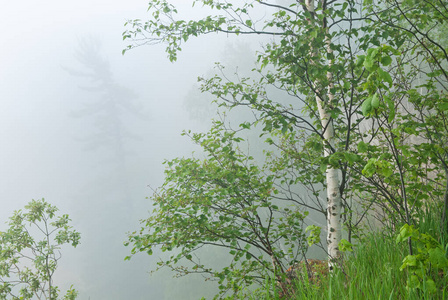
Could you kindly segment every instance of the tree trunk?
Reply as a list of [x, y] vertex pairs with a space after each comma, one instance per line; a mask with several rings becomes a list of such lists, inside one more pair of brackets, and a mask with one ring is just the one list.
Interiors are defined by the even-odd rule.
[[[341, 255], [338, 245], [342, 237], [341, 218], [342, 204], [339, 186], [339, 170], [327, 165], [326, 173], [327, 195], [327, 250], [329, 258], [329, 266], [330, 272], [334, 267]], [[330, 104], [333, 100], [334, 96], [331, 92], [333, 74], [327, 72], [327, 78], [330, 83], [326, 94], [327, 96], [325, 100], [321, 98], [322, 93], [318, 90], [318, 83], [314, 82], [314, 88], [316, 92], [316, 100], [320, 119], [323, 130], [324, 157], [330, 156], [334, 147], [334, 131], [332, 119], [328, 109]], [[306, 10], [314, 15], [315, 10], [315, 0], [305, 0]], [[327, 52], [331, 52], [330, 46], [331, 42], [327, 28], [326, 42], [327, 46]], [[312, 48], [310, 56], [316, 56], [315, 52]], [[331, 66], [331, 61], [328, 62]]]

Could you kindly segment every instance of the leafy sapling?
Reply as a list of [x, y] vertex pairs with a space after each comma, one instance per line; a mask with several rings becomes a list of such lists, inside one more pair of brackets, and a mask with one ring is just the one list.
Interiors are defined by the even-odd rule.
[[53, 284], [54, 276], [58, 262], [61, 257], [60, 249], [63, 244], [69, 244], [76, 248], [80, 241], [80, 233], [74, 230], [69, 224], [70, 220], [68, 215], [55, 215], [59, 209], [42, 199], [40, 200], [33, 200], [26, 205], [24, 211], [20, 210], [16, 211], [7, 223], [10, 227], [4, 232], [0, 232], [0, 299], [48, 299], [53, 300], [60, 299], [71, 300], [77, 297], [77, 291], [71, 287], [62, 298], [59, 297], [59, 288]]
[[409, 271], [409, 278], [407, 282], [407, 287], [411, 289], [426, 289], [431, 293], [435, 293], [438, 287], [437, 282], [437, 276], [434, 276], [434, 273], [438, 275], [440, 271], [446, 273], [448, 266], [448, 261], [445, 250], [439, 242], [430, 235], [422, 233], [412, 225], [406, 224], [401, 228], [396, 240], [397, 243], [406, 242], [410, 237], [417, 248], [417, 253], [412, 255], [408, 255], [403, 259], [403, 263], [400, 269], [402, 271], [406, 269]]

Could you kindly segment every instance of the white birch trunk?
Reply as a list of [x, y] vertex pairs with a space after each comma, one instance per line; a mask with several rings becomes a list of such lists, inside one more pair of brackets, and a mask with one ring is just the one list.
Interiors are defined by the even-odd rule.
[[[326, 172], [327, 194], [327, 250], [329, 258], [329, 269], [332, 270], [338, 259], [341, 255], [338, 245], [342, 237], [341, 219], [342, 205], [341, 197], [339, 187], [339, 170], [331, 167], [327, 166]], [[331, 92], [331, 88], [334, 86], [332, 82], [333, 75], [331, 73], [327, 73], [327, 78], [330, 83], [327, 92], [327, 105], [324, 99], [319, 98], [319, 94], [324, 94], [317, 91], [316, 98], [317, 105], [320, 119], [323, 130], [324, 144], [324, 157], [327, 157], [331, 155], [332, 148], [334, 148], [334, 131], [333, 124], [330, 113], [328, 111], [328, 103], [332, 103], [334, 96]], [[305, 2], [307, 10], [311, 13], [314, 13], [315, 9], [314, 0], [306, 0]], [[333, 52], [330, 48], [331, 41], [328, 34], [326, 39], [327, 47], [327, 52]], [[315, 91], [318, 85], [316, 81], [314, 85]], [[315, 55], [314, 50], [312, 50], [311, 56]], [[331, 61], [328, 62], [331, 66]], [[327, 28], [327, 34], [329, 33]]]

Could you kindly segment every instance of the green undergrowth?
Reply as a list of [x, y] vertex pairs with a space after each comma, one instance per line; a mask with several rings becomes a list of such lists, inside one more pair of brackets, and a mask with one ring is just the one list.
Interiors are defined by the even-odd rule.
[[[254, 292], [248, 297], [241, 297], [247, 299], [319, 299], [351, 299], [355, 300], [362, 299], [419, 299], [448, 299], [448, 268], [436, 269], [430, 266], [424, 273], [424, 278], [419, 289], [406, 287], [413, 272], [406, 268], [400, 271], [404, 259], [408, 254], [408, 243], [396, 243], [396, 234], [392, 235], [377, 232], [368, 234], [363, 241], [357, 244], [354, 253], [346, 253], [343, 267], [335, 271], [333, 275], [323, 278], [318, 285], [312, 285], [306, 282], [295, 282], [294, 295], [287, 297], [279, 298], [279, 289], [274, 280], [267, 281], [264, 287]], [[421, 232], [430, 233], [439, 241], [446, 252], [447, 244], [440, 236], [435, 223], [430, 225], [424, 222], [418, 227]], [[432, 279], [437, 287], [436, 293], [426, 286], [425, 279]], [[414, 249], [414, 255], [419, 251]]]

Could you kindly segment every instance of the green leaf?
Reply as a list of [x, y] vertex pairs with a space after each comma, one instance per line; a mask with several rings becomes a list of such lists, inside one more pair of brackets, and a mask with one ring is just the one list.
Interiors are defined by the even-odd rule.
[[348, 241], [345, 239], [341, 239], [339, 243], [338, 244], [339, 249], [343, 252], [353, 252], [353, 244]]
[[374, 67], [375, 61], [372, 57], [368, 56], [364, 59], [363, 66], [369, 71], [373, 71]]
[[404, 224], [400, 229], [399, 233], [396, 239], [396, 243], [400, 243], [405, 241], [410, 237], [415, 236], [416, 233], [418, 233], [418, 230], [414, 229], [414, 225]]
[[371, 100], [371, 106], [373, 109], [377, 109], [379, 107], [380, 103], [379, 98], [376, 92], [372, 97]]
[[345, 152], [344, 155], [345, 160], [351, 165], [352, 165], [356, 162], [360, 160], [360, 158], [357, 154], [348, 152]]
[[435, 71], [427, 73], [426, 75], [431, 78], [432, 77], [436, 77], [441, 75], [444, 73], [440, 70], [435, 70]]
[[365, 59], [365, 55], [359, 55], [357, 60], [356, 65], [357, 67], [361, 67], [364, 63]]
[[368, 116], [368, 115], [371, 111], [372, 110], [372, 106], [371, 101], [372, 101], [372, 97], [368, 97], [363, 103], [361, 106], [361, 110], [364, 116]]
[[367, 51], [367, 57], [369, 57], [373, 59], [376, 58], [376, 57], [379, 52], [379, 48], [369, 48]]
[[382, 80], [387, 82], [389, 85], [389, 87], [391, 87], [393, 86], [393, 82], [391, 77], [389, 73], [385, 71], [380, 68], [379, 67], [377, 71], [379, 75], [379, 76]]
[[376, 159], [372, 158], [370, 158], [367, 163], [364, 167], [362, 171], [362, 174], [367, 177], [372, 177], [376, 172]]
[[430, 278], [428, 279], [427, 279], [425, 283], [426, 287], [427, 290], [431, 293], [435, 293], [437, 292], [437, 288], [435, 282]]
[[411, 275], [408, 280], [407, 283], [407, 287], [409, 288], [413, 288], [413, 289], [421, 287], [419, 278], [415, 275]]
[[381, 59], [381, 64], [384, 66], [389, 66], [392, 62], [392, 58], [389, 56], [383, 56]]
[[430, 249], [428, 250], [429, 258], [430, 263], [435, 267], [440, 269], [448, 267], [448, 259], [446, 258], [445, 251], [440, 247], [435, 247], [437, 248]]
[[448, 102], [440, 102], [442, 103], [438, 103], [437, 106], [439, 110], [444, 111], [448, 111]]
[[416, 255], [408, 255], [403, 259], [403, 263], [401, 267], [400, 266], [400, 271], [403, 271], [405, 268], [410, 267], [417, 267], [418, 263], [418, 260]]
[[245, 123], [241, 123], [239, 126], [245, 129], [249, 129], [251, 128], [251, 124], [248, 122], [243, 122]]
[[359, 142], [357, 147], [359, 152], [362, 153], [366, 153], [368, 149], [368, 144], [363, 141], [361, 141]]

